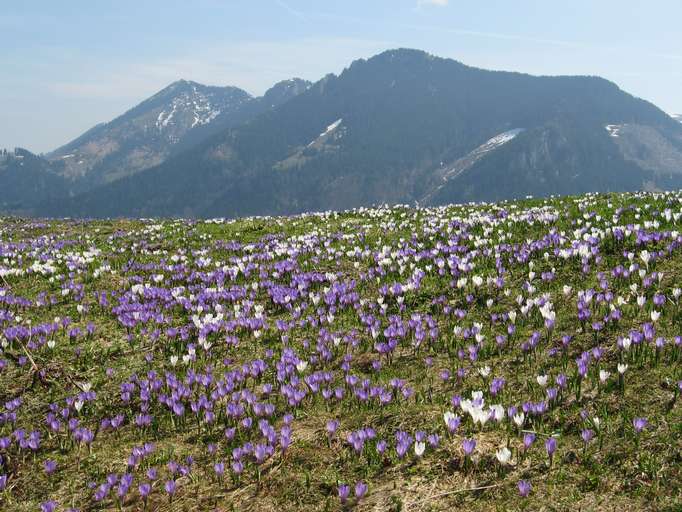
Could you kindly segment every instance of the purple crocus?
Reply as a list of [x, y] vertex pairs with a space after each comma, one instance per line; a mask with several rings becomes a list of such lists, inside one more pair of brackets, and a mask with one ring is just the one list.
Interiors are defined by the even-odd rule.
[[383, 454], [387, 447], [387, 443], [385, 440], [381, 439], [376, 444], [376, 449], [378, 453]]
[[362, 481], [358, 481], [355, 486], [355, 495], [358, 500], [362, 499], [365, 495], [366, 494], [368, 489], [368, 485], [364, 482]]
[[648, 422], [647, 418], [641, 417], [633, 419], [633, 425], [636, 433], [639, 433], [647, 427], [648, 423]]
[[553, 460], [553, 456], [557, 448], [557, 443], [556, 438], [552, 437], [549, 437], [545, 442], [545, 446], [550, 462], [550, 467], [552, 464]]
[[333, 436], [337, 430], [339, 425], [339, 421], [337, 420], [329, 420], [326, 425], [326, 429], [329, 435]]
[[244, 467], [242, 462], [238, 460], [233, 462], [231, 466], [233, 471], [236, 475], [240, 475], [243, 471]]
[[342, 504], [345, 504], [350, 494], [350, 488], [347, 484], [342, 484], [338, 486], [338, 495], [340, 500]]
[[593, 439], [594, 435], [594, 431], [590, 429], [583, 429], [581, 433], [581, 436], [585, 444], [587, 444]]
[[518, 485], [517, 483], [519, 493], [521, 497], [527, 497], [530, 493], [532, 489], [532, 487], [529, 481], [525, 480], [519, 480]]
[[145, 482], [145, 483], [140, 484], [138, 488], [139, 494], [145, 502], [147, 498], [151, 492], [151, 486], [149, 483]]
[[40, 508], [41, 512], [53, 512], [57, 509], [57, 504], [54, 500], [50, 500], [45, 502], [41, 503]]
[[466, 456], [470, 456], [473, 452], [476, 446], [476, 441], [473, 439], [465, 438], [462, 442], [462, 447]]
[[170, 499], [175, 494], [176, 490], [176, 484], [175, 480], [169, 480], [165, 482], [164, 486], [165, 492], [169, 495]]
[[46, 474], [50, 475], [56, 471], [57, 467], [57, 463], [53, 460], [46, 460], [44, 463], [44, 469]]

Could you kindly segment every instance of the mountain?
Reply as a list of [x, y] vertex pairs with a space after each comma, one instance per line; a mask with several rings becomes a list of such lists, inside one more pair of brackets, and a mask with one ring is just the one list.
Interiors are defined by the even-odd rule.
[[223, 112], [210, 122], [197, 126], [188, 132], [183, 139], [172, 148], [171, 154], [178, 154], [192, 147], [214, 135], [244, 123], [267, 111], [275, 108], [308, 89], [312, 84], [308, 81], [298, 78], [292, 78], [275, 84], [260, 97], [251, 97], [249, 101], [245, 101], [236, 110]]
[[682, 123], [682, 115], [678, 114], [671, 114], [671, 117], [676, 120]]
[[189, 148], [215, 133], [247, 121], [265, 111], [276, 106], [303, 90], [310, 84], [298, 78], [275, 84], [264, 96], [255, 98], [237, 87], [215, 87], [184, 80], [178, 80], [109, 123], [99, 124], [71, 142], [48, 155], [49, 161], [62, 163], [60, 174], [71, 181], [75, 190], [86, 190], [100, 184], [112, 182], [163, 162], [170, 155]]
[[462, 201], [513, 198], [529, 194], [542, 195], [682, 186], [682, 126], [655, 106], [630, 95], [603, 78], [587, 76], [533, 76], [520, 73], [482, 70], [415, 50], [399, 49], [355, 61], [339, 75], [328, 75], [288, 101], [253, 118], [250, 122], [230, 127], [173, 156], [160, 165], [59, 204], [46, 206], [42, 213], [57, 215], [134, 216], [232, 216], [256, 214], [285, 214], [313, 210], [341, 209], [385, 202], [435, 204]]
[[18, 148], [11, 152], [4, 150], [0, 151], [0, 211], [10, 211], [16, 214], [30, 214], [34, 211], [36, 206], [51, 201], [58, 201], [67, 196], [69, 192], [68, 182], [56, 172], [52, 165], [44, 159], [24, 149]]
[[89, 186], [110, 182], [160, 163], [170, 154], [171, 148], [185, 137], [194, 128], [209, 124], [219, 116], [229, 116], [252, 98], [248, 93], [235, 87], [212, 87], [185, 80], [181, 80], [173, 83], [159, 92], [110, 122], [95, 126], [76, 139], [47, 156], [52, 161], [60, 161], [64, 163], [62, 175], [74, 181], [81, 181]]

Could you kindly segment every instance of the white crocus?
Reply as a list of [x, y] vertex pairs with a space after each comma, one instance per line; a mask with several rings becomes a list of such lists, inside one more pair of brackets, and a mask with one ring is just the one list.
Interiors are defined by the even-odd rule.
[[649, 261], [651, 260], [651, 255], [647, 250], [643, 250], [640, 254], [640, 257], [647, 267], [648, 268]]
[[523, 426], [525, 419], [525, 415], [523, 412], [519, 412], [513, 416], [513, 421], [515, 425], [519, 428]]
[[504, 465], [508, 464], [511, 458], [511, 451], [505, 446], [503, 447], [502, 447], [496, 451], [496, 457], [499, 462]]

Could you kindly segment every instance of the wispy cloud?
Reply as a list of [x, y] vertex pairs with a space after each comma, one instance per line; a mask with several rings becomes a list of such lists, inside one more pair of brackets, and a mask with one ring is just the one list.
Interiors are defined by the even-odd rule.
[[448, 5], [449, 1], [450, 0], [417, 0], [417, 7], [419, 8], [423, 6], [431, 6], [444, 7]]
[[301, 20], [305, 20], [307, 19], [306, 15], [302, 12], [298, 10], [293, 8], [287, 3], [282, 0], [275, 0], [276, 4], [293, 16]]

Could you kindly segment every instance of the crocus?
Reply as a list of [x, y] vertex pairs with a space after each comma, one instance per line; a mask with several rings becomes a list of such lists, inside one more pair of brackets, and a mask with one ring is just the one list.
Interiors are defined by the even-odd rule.
[[342, 504], [345, 504], [349, 496], [350, 492], [350, 488], [347, 484], [343, 484], [338, 486], [338, 495], [340, 500]]
[[515, 425], [519, 428], [523, 425], [525, 420], [525, 416], [523, 412], [519, 412], [513, 416], [513, 421]]
[[648, 420], [645, 418], [641, 417], [639, 418], [635, 418], [633, 421], [633, 425], [636, 433], [640, 433], [642, 430], [646, 428], [648, 424]]
[[176, 491], [176, 484], [175, 480], [169, 480], [165, 482], [164, 487], [165, 490], [168, 495], [172, 498]]
[[503, 465], [504, 465], [508, 464], [511, 458], [511, 451], [505, 446], [503, 447], [502, 447], [496, 451], [496, 457], [499, 462]]
[[330, 436], [334, 434], [337, 430], [339, 425], [339, 421], [337, 420], [329, 420], [326, 425], [326, 429], [328, 433]]
[[462, 447], [466, 456], [470, 456], [474, 450], [476, 446], [476, 440], [472, 439], [465, 438], [462, 442]]
[[54, 501], [50, 500], [45, 502], [40, 505], [41, 512], [53, 512], [55, 511], [57, 507], [57, 503]]
[[362, 481], [358, 481], [355, 486], [355, 495], [358, 500], [363, 498], [367, 492], [368, 488], [367, 484]]
[[44, 463], [44, 467], [45, 473], [49, 475], [55, 472], [57, 468], [57, 464], [55, 461], [51, 460], [46, 460]]
[[551, 465], [553, 460], [553, 456], [556, 450], [557, 446], [557, 442], [555, 438], [554, 437], [550, 437], [546, 440], [545, 445], [545, 446], [550, 462], [550, 467]]
[[520, 496], [525, 498], [529, 495], [532, 489], [531, 483], [526, 480], [519, 480], [518, 485], [517, 483]]
[[594, 436], [594, 431], [590, 429], [585, 429], [581, 431], [581, 436], [585, 444], [587, 444], [591, 441]]
[[151, 491], [151, 485], [148, 483], [141, 483], [138, 488], [140, 496], [146, 501], [146, 499], [149, 495]]

